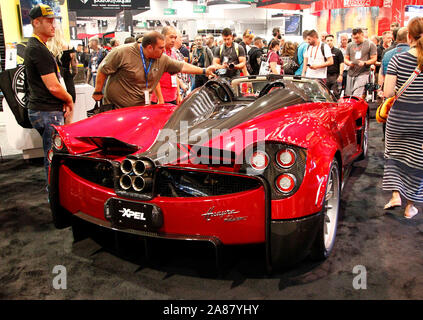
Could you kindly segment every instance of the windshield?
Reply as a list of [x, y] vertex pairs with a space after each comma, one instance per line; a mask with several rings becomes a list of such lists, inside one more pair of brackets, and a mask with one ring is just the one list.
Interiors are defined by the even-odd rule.
[[233, 90], [235, 100], [253, 100], [263, 96], [275, 90], [287, 88], [301, 95], [306, 101], [313, 102], [335, 102], [332, 96], [324, 86], [320, 85], [317, 81], [309, 79], [297, 79], [293, 77], [286, 77], [286, 76], [275, 81], [270, 81], [264, 76], [258, 76], [255, 78], [239, 78], [235, 79], [230, 83]]

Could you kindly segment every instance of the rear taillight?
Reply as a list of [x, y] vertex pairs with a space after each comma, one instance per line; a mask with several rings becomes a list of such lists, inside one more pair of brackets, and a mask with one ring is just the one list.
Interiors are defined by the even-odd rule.
[[53, 158], [53, 155], [54, 153], [52, 149], [50, 149], [47, 154], [47, 158], [49, 162], [51, 162]]
[[294, 190], [294, 189], [296, 185], [296, 179], [294, 175], [288, 173], [280, 175], [276, 178], [276, 182], [275, 182], [277, 190], [281, 192], [282, 193], [289, 193]]
[[272, 200], [280, 200], [291, 196], [299, 190], [305, 175], [307, 155], [307, 150], [301, 147], [289, 144], [285, 144], [272, 141], [268, 141], [262, 146], [254, 146], [250, 149], [245, 151], [244, 165], [240, 169], [241, 172], [245, 172], [250, 175], [259, 175], [266, 179], [270, 187], [269, 189]]
[[250, 159], [250, 164], [254, 169], [259, 171], [264, 170], [266, 169], [269, 163], [269, 158], [267, 154], [265, 152], [261, 151], [255, 151], [252, 155]]
[[294, 150], [289, 148], [285, 149], [283, 149], [277, 152], [276, 157], [276, 162], [281, 168], [286, 169], [290, 168], [295, 163], [296, 159], [296, 154]]
[[63, 149], [64, 145], [64, 144], [61, 138], [57, 133], [55, 136], [54, 134], [53, 140], [53, 144], [54, 148], [58, 150], [59, 151]]

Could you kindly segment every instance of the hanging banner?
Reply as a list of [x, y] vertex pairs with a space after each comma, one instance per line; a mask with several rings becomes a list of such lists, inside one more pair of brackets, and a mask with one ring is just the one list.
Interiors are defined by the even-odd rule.
[[366, 7], [370, 6], [371, 2], [371, 0], [344, 0], [344, 6], [345, 8], [352, 7]]
[[207, 6], [203, 5], [195, 5], [194, 3], [193, 9], [193, 13], [206, 13]]
[[72, 11], [76, 11], [78, 16], [114, 16], [119, 12], [123, 10], [136, 10], [145, 11], [150, 9], [150, 0], [73, 0], [68, 2], [68, 9]]

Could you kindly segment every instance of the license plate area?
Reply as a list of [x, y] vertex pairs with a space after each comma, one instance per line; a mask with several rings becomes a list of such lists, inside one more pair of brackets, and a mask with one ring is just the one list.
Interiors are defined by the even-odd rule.
[[125, 200], [114, 198], [110, 198], [105, 204], [105, 216], [107, 220], [111, 221], [113, 227], [120, 229], [129, 229], [145, 231], [157, 231], [163, 224], [163, 215], [159, 207], [151, 204], [139, 202]]

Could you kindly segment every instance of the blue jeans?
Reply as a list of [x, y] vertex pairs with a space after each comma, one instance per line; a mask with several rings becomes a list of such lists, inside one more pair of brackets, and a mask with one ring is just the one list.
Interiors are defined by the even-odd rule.
[[95, 87], [96, 83], [96, 79], [97, 73], [93, 73], [92, 76], [92, 86]]
[[29, 119], [33, 127], [39, 132], [41, 136], [43, 141], [44, 159], [44, 166], [46, 171], [46, 175], [47, 183], [48, 185], [48, 178], [49, 162], [47, 158], [47, 155], [52, 146], [52, 136], [54, 129], [51, 125], [64, 125], [64, 117], [62, 111], [44, 111], [28, 110]]

